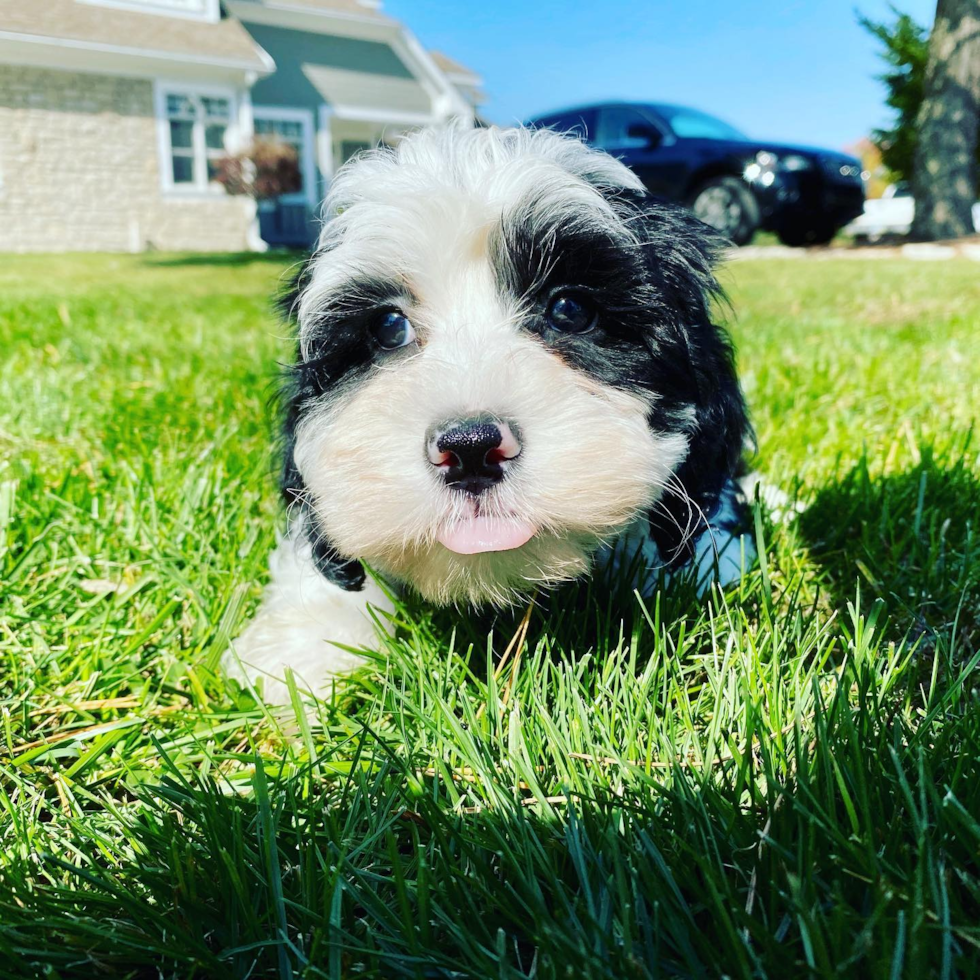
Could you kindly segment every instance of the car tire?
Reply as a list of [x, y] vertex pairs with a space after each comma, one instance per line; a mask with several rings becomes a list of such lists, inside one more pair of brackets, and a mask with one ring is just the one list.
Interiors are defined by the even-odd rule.
[[825, 223], [817, 224], [788, 223], [779, 228], [777, 233], [780, 240], [783, 244], [792, 247], [819, 246], [827, 245], [835, 236], [837, 229], [834, 225]]
[[755, 199], [740, 179], [732, 176], [718, 176], [710, 179], [699, 185], [689, 199], [689, 207], [701, 221], [716, 229], [737, 246], [745, 245], [753, 238], [759, 222], [759, 212]]

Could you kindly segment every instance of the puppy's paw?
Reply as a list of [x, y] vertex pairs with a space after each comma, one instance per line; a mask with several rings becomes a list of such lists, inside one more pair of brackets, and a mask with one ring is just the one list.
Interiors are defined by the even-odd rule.
[[349, 628], [335, 630], [298, 612], [291, 616], [280, 611], [262, 608], [224, 655], [222, 666], [227, 675], [256, 690], [267, 704], [288, 704], [291, 698], [284, 679], [287, 669], [292, 671], [298, 688], [319, 695], [328, 694], [333, 677], [349, 672], [358, 666], [362, 658], [334, 644], [341, 643], [361, 647], [375, 646], [376, 637], [369, 623], [353, 637]]
[[363, 659], [343, 647], [375, 649], [378, 643], [378, 623], [386, 624], [385, 614], [394, 611], [391, 601], [378, 585], [369, 579], [360, 591], [348, 591], [322, 578], [312, 562], [309, 546], [303, 535], [295, 533], [282, 540], [270, 559], [271, 578], [258, 613], [223, 656], [222, 667], [226, 675], [256, 689], [267, 704], [289, 704], [290, 696], [284, 678], [288, 669], [293, 673], [298, 687], [319, 696], [329, 691], [333, 678], [356, 668]]

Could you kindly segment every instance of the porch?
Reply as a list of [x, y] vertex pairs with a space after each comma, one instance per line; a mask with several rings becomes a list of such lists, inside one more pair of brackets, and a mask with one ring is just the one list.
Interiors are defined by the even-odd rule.
[[255, 105], [253, 112], [254, 133], [258, 137], [273, 137], [293, 147], [299, 160], [302, 184], [298, 191], [271, 201], [260, 202], [258, 209], [260, 236], [270, 247], [306, 248], [313, 244], [319, 231], [319, 212], [332, 176], [341, 165], [358, 153], [382, 144], [394, 142], [406, 132], [430, 121], [426, 116], [391, 113], [377, 113], [374, 118], [338, 114], [325, 104], [317, 110]]

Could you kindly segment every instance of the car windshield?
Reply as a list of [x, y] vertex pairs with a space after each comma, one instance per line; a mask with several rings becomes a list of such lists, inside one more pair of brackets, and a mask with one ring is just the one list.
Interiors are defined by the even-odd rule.
[[747, 137], [738, 130], [721, 120], [699, 111], [683, 107], [664, 105], [655, 105], [651, 107], [660, 115], [666, 119], [677, 138], [695, 138], [745, 141]]

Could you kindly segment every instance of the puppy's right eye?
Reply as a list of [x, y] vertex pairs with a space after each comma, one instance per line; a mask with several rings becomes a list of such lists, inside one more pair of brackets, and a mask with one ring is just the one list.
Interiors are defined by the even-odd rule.
[[407, 346], [415, 341], [416, 335], [411, 323], [405, 315], [398, 311], [387, 311], [379, 316], [371, 328], [375, 339], [381, 348], [388, 350], [393, 350]]
[[587, 334], [596, 324], [598, 317], [596, 307], [588, 297], [571, 291], [559, 293], [553, 297], [546, 311], [546, 318], [549, 326], [558, 333], [573, 334]]

